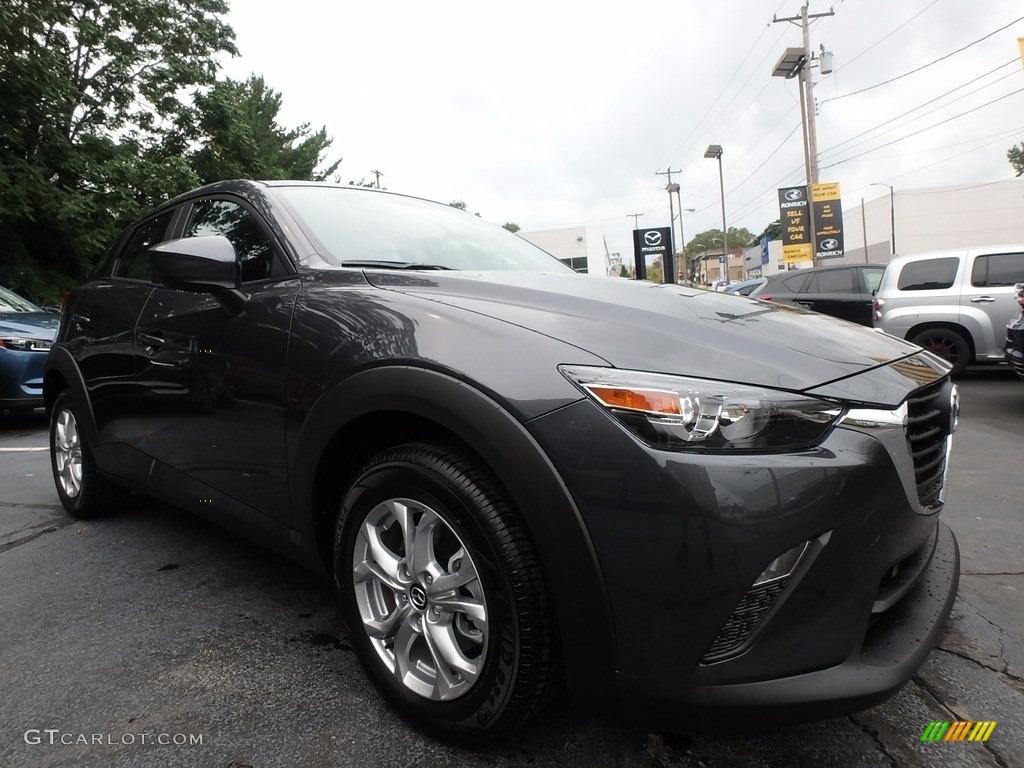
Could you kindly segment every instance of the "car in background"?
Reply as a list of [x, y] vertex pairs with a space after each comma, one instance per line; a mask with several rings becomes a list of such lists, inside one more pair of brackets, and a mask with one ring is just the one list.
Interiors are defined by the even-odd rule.
[[709, 289], [716, 292], [723, 292], [730, 286], [738, 282], [733, 280], [723, 279], [713, 281], [710, 285]]
[[970, 364], [1000, 363], [1005, 360], [1004, 336], [1007, 320], [1019, 312], [1014, 285], [1024, 281], [1024, 245], [1003, 245], [947, 250], [897, 257], [888, 266], [874, 299], [874, 326], [896, 337], [906, 339], [946, 359], [953, 367], [952, 375], [959, 375]]
[[0, 411], [25, 411], [43, 406], [43, 372], [47, 354], [58, 327], [58, 315], [47, 311], [0, 285]]
[[1007, 325], [1005, 351], [1006, 358], [1018, 376], [1024, 381], [1024, 282], [1015, 284], [1014, 290], [1017, 302], [1021, 309], [1020, 314]]
[[[131, 488], [205, 516], [277, 550], [332, 580], [352, 648], [379, 692], [405, 717], [430, 733], [463, 742], [498, 737], [531, 719], [565, 687], [572, 703], [677, 730], [728, 722], [730, 712], [757, 724], [834, 716], [880, 703], [909, 681], [938, 642], [955, 600], [959, 570], [956, 537], [940, 519], [958, 397], [943, 361], [913, 345], [851, 324], [676, 285], [583, 276], [521, 238], [453, 207], [377, 190], [306, 182], [229, 182], [207, 186], [165, 203], [124, 230], [88, 282], [68, 295], [45, 375], [52, 471], [57, 497], [71, 516], [88, 519], [116, 508]], [[313, 696], [309, 707], [330, 706], [329, 697]]]
[[753, 291], [768, 282], [766, 278], [758, 278], [743, 281], [735, 282], [725, 288], [724, 292], [728, 294], [736, 294], [745, 296], [749, 296]]
[[751, 298], [801, 307], [805, 309], [829, 315], [870, 327], [872, 323], [872, 294], [880, 283], [886, 265], [879, 264], [846, 264], [794, 270], [770, 277], [764, 285], [752, 291]]

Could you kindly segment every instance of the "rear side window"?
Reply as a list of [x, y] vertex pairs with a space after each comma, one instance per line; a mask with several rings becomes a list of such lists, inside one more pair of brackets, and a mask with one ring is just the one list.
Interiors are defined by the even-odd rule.
[[784, 287], [786, 291], [793, 293], [799, 293], [807, 280], [807, 274], [796, 274], [782, 278], [781, 283]]
[[976, 287], [986, 287], [1011, 286], [1024, 280], [1024, 253], [1008, 253], [977, 256], [972, 272], [972, 285]]
[[824, 271], [813, 275], [809, 285], [804, 291], [809, 293], [850, 294], [855, 292], [853, 277], [853, 270], [846, 269]]
[[954, 282], [960, 258], [954, 256], [923, 260], [907, 263], [903, 268], [899, 277], [897, 286], [899, 290], [911, 291], [916, 290], [930, 290], [950, 288]]
[[152, 276], [147, 251], [150, 247], [164, 241], [174, 211], [170, 210], [140, 224], [132, 234], [119, 256], [114, 269], [113, 276], [136, 280], [152, 282]]

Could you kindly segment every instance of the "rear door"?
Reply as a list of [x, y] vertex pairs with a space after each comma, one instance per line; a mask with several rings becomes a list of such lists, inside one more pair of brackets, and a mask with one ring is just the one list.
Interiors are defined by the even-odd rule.
[[[858, 322], [860, 297], [860, 292], [855, 267], [830, 269], [812, 272], [809, 280], [805, 282], [799, 296], [795, 297], [795, 302], [806, 308], [853, 322]], [[869, 309], [865, 314], [870, 319]]]
[[124, 234], [115, 245], [105, 273], [93, 279], [77, 293], [71, 318], [72, 325], [67, 331], [67, 347], [75, 359], [86, 386], [98, 432], [98, 441], [94, 449], [103, 469], [109, 473], [129, 478], [145, 476], [147, 443], [140, 417], [139, 395], [136, 388], [137, 354], [133, 333], [137, 321], [153, 289], [146, 253], [148, 248], [167, 239], [177, 210], [169, 209], [141, 221]]
[[964, 324], [971, 328], [978, 358], [1002, 359], [1006, 324], [1019, 314], [1020, 308], [1016, 301], [1014, 290], [1014, 283], [1024, 282], [1024, 252], [1016, 251], [979, 254], [975, 256], [961, 295], [961, 317]]
[[231, 313], [212, 294], [197, 294], [156, 286], [140, 318], [136, 335], [144, 363], [139, 373], [142, 411], [149, 436], [150, 451], [158, 463], [155, 481], [160, 489], [194, 511], [238, 517], [240, 510], [255, 510], [283, 522], [289, 518], [285, 452], [285, 370], [290, 322], [300, 282], [284, 251], [259, 213], [242, 200], [222, 194], [193, 201], [183, 215], [182, 237], [225, 236], [233, 245], [241, 264], [242, 290], [249, 297], [242, 313]]

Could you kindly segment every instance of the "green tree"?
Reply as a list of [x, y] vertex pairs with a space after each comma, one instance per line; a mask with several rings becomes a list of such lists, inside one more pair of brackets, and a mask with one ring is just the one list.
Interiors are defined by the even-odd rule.
[[754, 238], [751, 245], [754, 245], [760, 242], [763, 238], [767, 237], [769, 241], [781, 239], [782, 233], [782, 228], [781, 221], [777, 219], [767, 225], [760, 235]]
[[513, 222], [507, 222], [501, 226], [505, 229], [513, 233], [517, 233], [521, 229], [519, 225]]
[[[717, 229], [711, 229], [698, 234], [686, 244], [686, 253], [695, 255], [705, 251], [722, 251], [722, 231]], [[745, 228], [739, 228], [729, 227], [728, 232], [728, 244], [730, 249], [737, 248], [745, 248], [756, 242], [756, 238]]]
[[62, 289], [82, 279], [120, 227], [152, 203], [188, 188], [197, 181], [186, 156], [195, 130], [182, 94], [215, 81], [217, 52], [236, 53], [232, 30], [221, 18], [228, 8], [224, 0], [5, 0], [0, 16], [0, 232], [5, 255], [0, 260], [0, 281], [39, 300], [53, 301]]
[[1024, 143], [1014, 146], [1009, 149], [1007, 155], [1009, 161], [1015, 170], [1017, 176], [1024, 175]]
[[282, 95], [269, 88], [262, 77], [253, 75], [243, 82], [229, 79], [217, 82], [205, 93], [196, 94], [194, 108], [201, 137], [199, 149], [193, 155], [192, 162], [201, 182], [208, 183], [225, 179], [247, 178], [254, 179], [291, 179], [323, 181], [339, 167], [340, 159], [317, 171], [332, 143], [324, 127], [314, 132], [308, 123], [289, 130], [278, 124], [277, 118], [282, 105]]

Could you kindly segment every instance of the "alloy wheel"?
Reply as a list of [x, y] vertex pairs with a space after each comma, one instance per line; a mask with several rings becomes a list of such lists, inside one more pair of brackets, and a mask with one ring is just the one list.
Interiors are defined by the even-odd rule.
[[81, 493], [83, 473], [82, 444], [77, 422], [73, 413], [65, 408], [57, 414], [54, 438], [54, 455], [57, 478], [65, 495], [73, 500]]
[[398, 681], [410, 691], [433, 701], [452, 701], [469, 692], [483, 668], [488, 648], [488, 615], [478, 570], [462, 539], [435, 509], [413, 499], [393, 498], [374, 506], [359, 527], [352, 556], [353, 589], [363, 627], [375, 652]]

